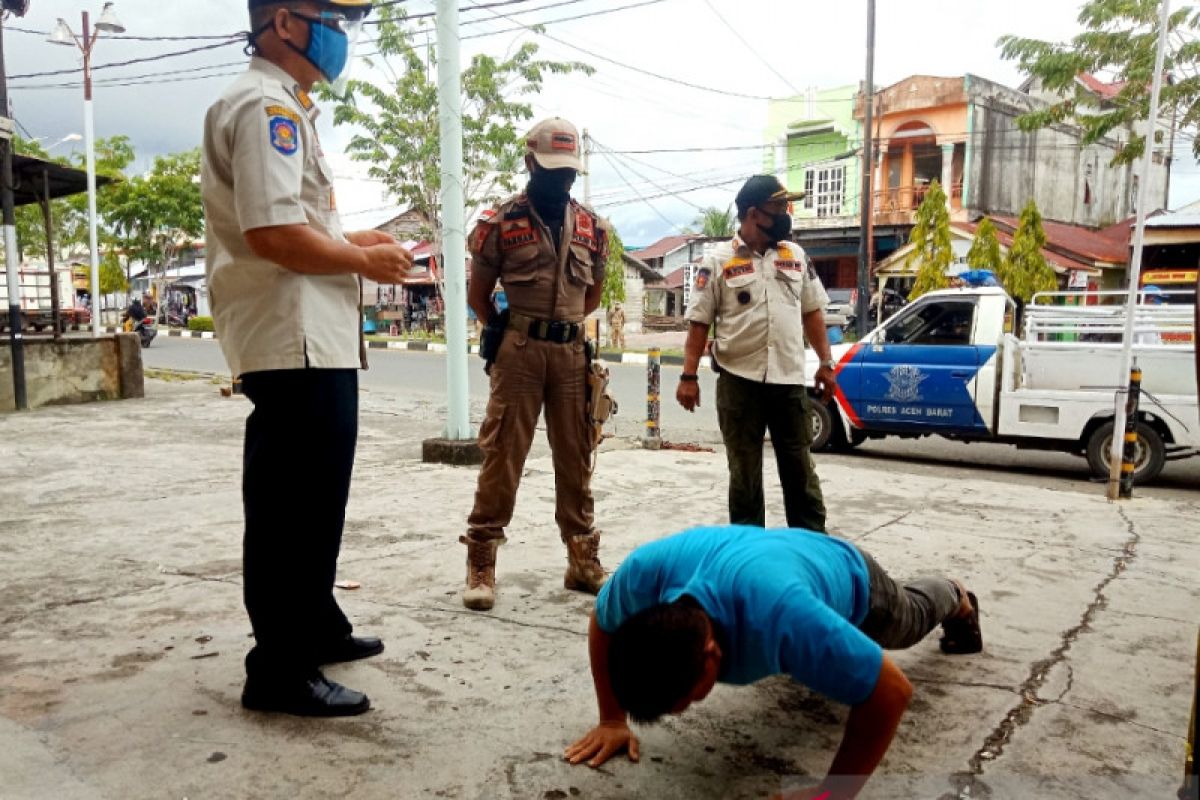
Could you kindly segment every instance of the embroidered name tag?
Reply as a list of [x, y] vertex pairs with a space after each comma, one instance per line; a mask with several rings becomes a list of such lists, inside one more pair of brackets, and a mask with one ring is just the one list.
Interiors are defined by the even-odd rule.
[[752, 262], [748, 260], [735, 259], [726, 263], [723, 268], [723, 276], [726, 280], [739, 277], [740, 276], [754, 273], [754, 267]]
[[775, 266], [777, 270], [799, 273], [803, 273], [805, 269], [804, 262], [797, 260], [775, 260]]
[[505, 219], [500, 224], [500, 250], [509, 250], [539, 242], [538, 231], [527, 216], [514, 219]]

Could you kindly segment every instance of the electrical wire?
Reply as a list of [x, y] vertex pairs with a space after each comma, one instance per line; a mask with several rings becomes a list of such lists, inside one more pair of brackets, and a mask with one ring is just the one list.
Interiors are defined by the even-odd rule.
[[771, 65], [760, 52], [760, 48], [747, 41], [717, 9], [710, 0], [704, 0], [705, 4], [718, 19], [742, 44], [753, 55], [789, 88], [798, 95], [803, 93], [797, 88], [782, 74]]
[[[93, 72], [98, 70], [151, 62], [212, 50], [236, 44], [244, 44], [244, 36], [239, 34], [239, 38], [212, 44], [195, 47], [185, 50], [159, 54], [154, 56], [132, 59], [120, 62], [113, 62], [91, 66]], [[12, 75], [8, 76], [10, 80], [16, 80], [32, 78], [74, 74], [83, 72], [83, 66], [76, 68]]]

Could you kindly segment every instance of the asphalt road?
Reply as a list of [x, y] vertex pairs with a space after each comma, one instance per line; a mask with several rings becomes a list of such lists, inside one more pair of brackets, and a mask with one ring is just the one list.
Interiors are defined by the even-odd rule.
[[[935, 437], [912, 440], [893, 438], [866, 442], [853, 452], [844, 454], [821, 453], [817, 458], [852, 464], [859, 459], [895, 464], [897, 469], [916, 474], [944, 471], [949, 464], [962, 471], [978, 471], [993, 479], [1044, 486], [1065, 482], [1077, 488], [1079, 482], [1091, 480], [1084, 459], [1061, 453], [1022, 450], [1006, 445], [955, 442]], [[445, 354], [372, 349], [369, 370], [362, 374], [361, 386], [368, 391], [437, 398], [443, 396], [445, 380]], [[662, 434], [668, 442], [710, 444], [721, 442], [714, 406], [714, 376], [706, 370], [701, 373], [702, 406], [694, 415], [683, 410], [673, 399], [679, 367], [662, 367]], [[216, 341], [160, 337], [143, 353], [145, 366], [153, 368], [228, 374], [228, 369]], [[644, 366], [612, 364], [613, 388], [620, 406], [618, 433], [630, 436], [640, 431], [645, 409], [646, 371]], [[1169, 463], [1153, 485], [1138, 489], [1147, 495], [1160, 497], [1183, 493], [1191, 499], [1200, 489], [1200, 457]], [[469, 362], [470, 397], [474, 408], [479, 409], [486, 400], [488, 386], [479, 357], [472, 355]], [[1096, 483], [1096, 492], [1103, 493], [1103, 484]]]

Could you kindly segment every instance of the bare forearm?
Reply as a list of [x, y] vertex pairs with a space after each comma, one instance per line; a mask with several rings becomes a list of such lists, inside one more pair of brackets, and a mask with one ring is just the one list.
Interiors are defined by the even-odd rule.
[[589, 315], [599, 307], [603, 291], [603, 283], [595, 283], [589, 287], [585, 296], [585, 316]]
[[819, 310], [807, 312], [802, 317], [802, 323], [807, 343], [817, 354], [821, 361], [830, 360], [831, 354], [823, 312]]
[[253, 229], [244, 234], [245, 240], [255, 254], [294, 272], [315, 275], [340, 274], [359, 274], [367, 267], [367, 260], [363, 248], [350, 243], [336, 240], [318, 232], [307, 225], [287, 225]]
[[617, 700], [612, 690], [608, 670], [608, 659], [609, 635], [600, 628], [593, 612], [589, 626], [589, 655], [601, 722], [624, 722], [627, 717]]
[[885, 655], [879, 680], [875, 689], [865, 702], [852, 708], [848, 718], [843, 739], [836, 754], [823, 787], [830, 791], [830, 800], [842, 800], [855, 797], [873, 773], [886, 753], [911, 698], [912, 687], [898, 667]]
[[708, 337], [709, 325], [704, 323], [692, 322], [689, 326], [685, 346], [683, 372], [689, 374], [695, 374], [699, 366], [699, 361], [703, 354]]

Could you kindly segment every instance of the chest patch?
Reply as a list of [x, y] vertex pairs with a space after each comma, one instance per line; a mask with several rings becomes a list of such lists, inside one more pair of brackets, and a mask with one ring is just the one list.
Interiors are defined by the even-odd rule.
[[271, 146], [277, 151], [284, 155], [290, 156], [297, 152], [299, 145], [299, 136], [296, 122], [286, 116], [274, 116], [269, 119], [269, 137]]
[[505, 251], [514, 249], [531, 244], [536, 244], [539, 240], [539, 233], [529, 217], [525, 216], [512, 219], [503, 219], [500, 224], [500, 250]]
[[745, 259], [733, 259], [725, 264], [723, 268], [723, 276], [726, 280], [754, 273], [754, 267], [752, 261]]
[[592, 252], [599, 252], [599, 247], [594, 218], [582, 209], [575, 209], [574, 230], [572, 236], [572, 243], [585, 246]]
[[777, 259], [775, 262], [775, 269], [800, 274], [805, 271], [805, 266], [803, 262], [795, 259]]

